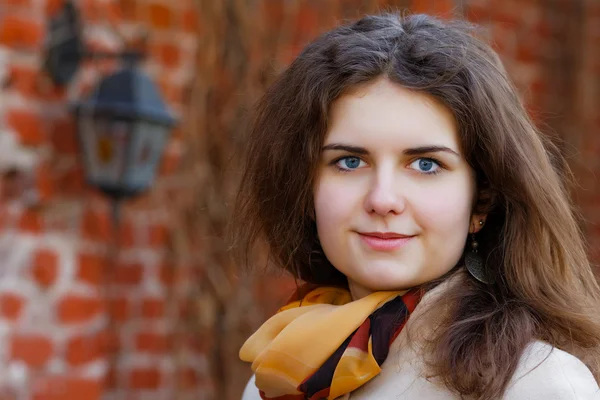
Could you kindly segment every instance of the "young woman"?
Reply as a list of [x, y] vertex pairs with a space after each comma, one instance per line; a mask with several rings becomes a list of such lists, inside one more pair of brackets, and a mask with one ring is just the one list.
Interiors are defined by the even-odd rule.
[[495, 52], [473, 36], [464, 22], [446, 22], [424, 15], [401, 16], [389, 14], [368, 17], [326, 33], [308, 46], [272, 86], [259, 104], [247, 144], [247, 157], [236, 206], [237, 238], [246, 257], [255, 249], [269, 249], [270, 261], [308, 284], [299, 288], [295, 298], [262, 326], [241, 348], [240, 358], [251, 363], [254, 373], [243, 399], [455, 399], [600, 399], [600, 289], [590, 266], [568, 194], [568, 168], [557, 147], [535, 129]]

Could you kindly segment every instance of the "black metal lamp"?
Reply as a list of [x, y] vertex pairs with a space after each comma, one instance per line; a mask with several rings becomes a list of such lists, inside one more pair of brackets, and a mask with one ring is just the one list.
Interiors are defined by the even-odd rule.
[[81, 37], [81, 29], [77, 11], [71, 2], [67, 1], [61, 12], [50, 22], [45, 69], [57, 84], [65, 84], [70, 81], [84, 58], [119, 58], [124, 60], [126, 66], [121, 70], [102, 79], [89, 98], [76, 104], [74, 108], [77, 120], [79, 140], [81, 147], [87, 181], [114, 199], [118, 200], [139, 194], [150, 187], [155, 178], [157, 166], [162, 156], [169, 132], [176, 121], [166, 107], [154, 83], [135, 66], [142, 55], [130, 52], [118, 54], [103, 54], [86, 52]]
[[148, 77], [130, 66], [103, 79], [90, 97], [75, 107], [80, 141], [82, 148], [87, 181], [112, 197], [118, 199], [134, 196], [146, 190], [154, 182], [156, 168], [161, 158], [171, 127], [175, 124], [175, 120], [167, 110], [154, 85]]

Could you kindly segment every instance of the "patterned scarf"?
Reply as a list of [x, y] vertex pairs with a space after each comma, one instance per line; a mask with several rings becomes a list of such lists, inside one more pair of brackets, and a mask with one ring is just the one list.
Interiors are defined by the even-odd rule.
[[335, 399], [355, 390], [380, 373], [382, 364], [387, 357], [390, 346], [400, 332], [422, 296], [422, 290], [415, 290], [399, 292], [376, 292], [353, 302], [348, 290], [331, 287], [320, 287], [311, 291], [300, 300], [293, 301], [282, 308], [259, 328], [246, 342], [240, 350], [240, 358], [252, 364], [261, 398], [267, 400], [308, 400]]

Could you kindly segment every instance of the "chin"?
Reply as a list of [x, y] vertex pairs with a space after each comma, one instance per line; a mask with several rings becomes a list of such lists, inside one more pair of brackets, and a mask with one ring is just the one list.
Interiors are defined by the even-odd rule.
[[409, 289], [421, 283], [416, 277], [410, 276], [399, 276], [396, 274], [392, 275], [388, 274], [374, 274], [367, 277], [361, 277], [364, 279], [358, 279], [358, 282], [362, 282], [362, 285], [369, 288], [374, 291], [389, 291]]

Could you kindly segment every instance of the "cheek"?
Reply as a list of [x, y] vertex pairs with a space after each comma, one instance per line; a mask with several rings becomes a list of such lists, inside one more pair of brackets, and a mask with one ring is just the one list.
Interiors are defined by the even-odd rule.
[[413, 203], [414, 208], [416, 212], [415, 215], [418, 220], [419, 225], [430, 230], [447, 233], [449, 230], [457, 233], [465, 227], [468, 229], [472, 207], [472, 186], [467, 182], [462, 182], [462, 185], [452, 184], [437, 187], [434, 193], [421, 194], [418, 201]]
[[359, 200], [358, 191], [354, 190], [351, 185], [345, 184], [337, 184], [328, 180], [323, 180], [315, 186], [314, 197], [315, 214], [317, 225], [319, 232], [330, 231], [340, 227], [342, 222], [349, 219]]

